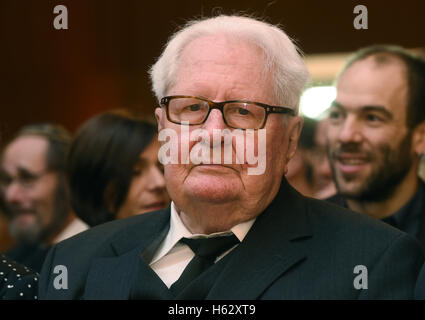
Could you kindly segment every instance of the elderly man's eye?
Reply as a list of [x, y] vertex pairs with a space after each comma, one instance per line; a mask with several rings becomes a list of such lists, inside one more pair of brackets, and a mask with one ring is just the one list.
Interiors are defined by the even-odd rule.
[[187, 105], [186, 109], [192, 111], [199, 111], [201, 108], [200, 104], [193, 104], [188, 106]]
[[242, 108], [238, 108], [238, 114], [243, 115], [248, 115], [250, 112], [246, 109]]

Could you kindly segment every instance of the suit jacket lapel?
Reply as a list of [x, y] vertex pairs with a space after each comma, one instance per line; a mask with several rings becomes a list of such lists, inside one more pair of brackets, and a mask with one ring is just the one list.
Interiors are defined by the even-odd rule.
[[138, 259], [138, 266], [136, 274], [136, 278], [131, 289], [131, 299], [145, 300], [148, 299], [173, 299], [174, 297], [165, 284], [153, 270], [149, 264], [162, 241], [166, 236], [169, 230], [169, 224], [166, 226], [143, 251], [140, 259]]
[[306, 246], [299, 240], [311, 237], [311, 231], [304, 202], [299, 194], [287, 184], [285, 178], [275, 199], [267, 209], [259, 216], [241, 244], [235, 250], [234, 254], [230, 259], [208, 295], [206, 299], [257, 299], [270, 284], [292, 267], [306, 258], [307, 254]]
[[[139, 288], [144, 288], [148, 291], [152, 291], [152, 288], [159, 288], [165, 285], [153, 271], [142, 257], [148, 259], [160, 243], [167, 233], [169, 225], [170, 208], [150, 214], [150, 219], [143, 218], [128, 227], [123, 229], [110, 244], [110, 246], [102, 257], [94, 259], [90, 268], [87, 279], [83, 299], [112, 299], [116, 300], [125, 299], [129, 299], [135, 291], [138, 296], [144, 293], [136, 290], [135, 285]], [[144, 285], [138, 285], [142, 281]], [[143, 274], [142, 279], [139, 277]]]
[[135, 278], [139, 257], [140, 250], [137, 248], [126, 254], [114, 257], [98, 258], [94, 260], [89, 271], [83, 299], [115, 300], [128, 299], [130, 295], [131, 285], [135, 282]]

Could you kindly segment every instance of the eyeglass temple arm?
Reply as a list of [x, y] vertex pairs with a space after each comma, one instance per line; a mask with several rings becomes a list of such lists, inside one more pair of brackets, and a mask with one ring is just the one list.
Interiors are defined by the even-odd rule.
[[280, 107], [276, 107], [270, 106], [272, 107], [268, 107], [267, 110], [268, 113], [274, 113], [289, 114], [293, 116], [295, 115], [295, 111], [293, 109]]

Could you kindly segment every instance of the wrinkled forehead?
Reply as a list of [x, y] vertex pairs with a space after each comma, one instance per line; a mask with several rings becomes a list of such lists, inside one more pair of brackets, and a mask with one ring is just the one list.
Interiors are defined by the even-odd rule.
[[220, 33], [201, 35], [190, 40], [183, 46], [180, 55], [180, 60], [186, 54], [196, 49], [196, 56], [217, 60], [224, 56], [225, 58], [232, 57], [238, 60], [240, 59], [240, 51], [248, 48], [255, 57], [257, 63], [262, 64], [264, 61], [258, 61], [258, 58], [265, 56], [263, 49], [258, 46], [255, 42], [247, 37], [239, 37], [233, 34]]
[[31, 171], [40, 171], [46, 169], [47, 159], [48, 141], [43, 137], [32, 135], [19, 136], [6, 146], [3, 152], [1, 161], [2, 163], [2, 169], [9, 172], [14, 172], [19, 169], [25, 169]]
[[[272, 89], [271, 75], [269, 71], [266, 67], [265, 58], [262, 49], [248, 41], [225, 35], [218, 34], [202, 36], [191, 41], [185, 46], [180, 55], [175, 80], [173, 85], [170, 89], [174, 87], [182, 87], [182, 81], [185, 86], [190, 86], [201, 91], [206, 86], [214, 88], [232, 91], [235, 95], [230, 95], [226, 98], [233, 99], [250, 99], [248, 93], [252, 92], [252, 100], [260, 89], [269, 93]], [[259, 101], [266, 103], [272, 103], [272, 101]], [[241, 95], [237, 94], [239, 90]], [[210, 96], [207, 98], [214, 98]]]
[[252, 42], [244, 38], [238, 38], [234, 35], [220, 34], [214, 34], [210, 35], [205, 35], [195, 38], [187, 43], [183, 48], [180, 54], [178, 61], [177, 70], [191, 66], [194, 64], [212, 62], [219, 64], [226, 64], [230, 63], [244, 65], [248, 67], [253, 65], [261, 67], [259, 69], [263, 70], [265, 65], [265, 58], [264, 51]]

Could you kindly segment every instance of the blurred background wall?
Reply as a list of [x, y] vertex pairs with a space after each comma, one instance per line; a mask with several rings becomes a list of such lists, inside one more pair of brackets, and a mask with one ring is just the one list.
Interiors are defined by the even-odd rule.
[[[143, 115], [152, 115], [156, 102], [151, 93], [147, 70], [157, 57], [171, 32], [189, 18], [196, 16], [208, 16], [224, 13], [228, 14], [241, 11], [267, 17], [268, 21], [280, 24], [297, 41], [312, 65], [319, 58], [319, 70], [315, 80], [320, 81], [320, 73], [328, 83], [337, 69], [342, 56], [360, 47], [376, 43], [394, 43], [410, 48], [423, 48], [425, 44], [425, 6], [424, 1], [414, 0], [360, 1], [342, 0], [299, 0], [295, 1], [281, 0], [268, 1], [238, 0], [215, 1], [211, 0], [172, 1], [112, 0], [0, 0], [0, 144], [7, 140], [21, 126], [30, 123], [44, 121], [58, 122], [73, 130], [89, 117], [104, 110], [121, 107], [130, 108]], [[53, 8], [60, 3], [68, 8], [69, 30], [54, 30], [53, 25]], [[369, 30], [356, 30], [353, 26], [354, 15], [353, 10], [357, 4], [367, 5]]]

